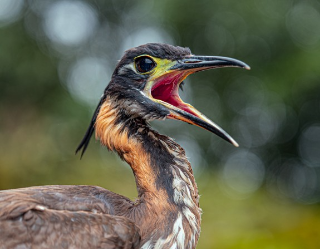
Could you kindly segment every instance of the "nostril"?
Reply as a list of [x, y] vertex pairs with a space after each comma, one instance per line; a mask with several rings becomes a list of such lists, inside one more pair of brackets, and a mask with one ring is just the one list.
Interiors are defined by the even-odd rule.
[[187, 60], [183, 62], [187, 64], [190, 63], [199, 63], [203, 61], [200, 60]]

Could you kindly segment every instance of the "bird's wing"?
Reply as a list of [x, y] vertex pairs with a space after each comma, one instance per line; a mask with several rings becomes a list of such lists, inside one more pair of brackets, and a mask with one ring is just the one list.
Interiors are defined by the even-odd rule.
[[[114, 194], [101, 188], [82, 186], [48, 186], [4, 191], [0, 191], [0, 248], [138, 248], [140, 240], [139, 228], [130, 220], [124, 217], [108, 214], [115, 208], [103, 201], [98, 201], [104, 196]], [[90, 192], [74, 193], [75, 189], [79, 191], [81, 187], [90, 189]], [[99, 198], [87, 196], [96, 192], [101, 192]], [[65, 199], [73, 195], [67, 204]], [[57, 192], [60, 188], [64, 191]]]

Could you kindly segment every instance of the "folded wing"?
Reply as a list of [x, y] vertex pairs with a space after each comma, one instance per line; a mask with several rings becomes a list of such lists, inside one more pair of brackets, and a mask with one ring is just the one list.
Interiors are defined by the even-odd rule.
[[[108, 213], [113, 213], [112, 198], [113, 193], [98, 187], [82, 186], [65, 186], [62, 188], [59, 186], [47, 186], [45, 187], [39, 187], [2, 191], [0, 193], [0, 248], [135, 248], [139, 247], [140, 239], [139, 228], [130, 220], [122, 216], [118, 216]], [[109, 205], [107, 197], [111, 196]], [[63, 189], [63, 193], [58, 191]]]

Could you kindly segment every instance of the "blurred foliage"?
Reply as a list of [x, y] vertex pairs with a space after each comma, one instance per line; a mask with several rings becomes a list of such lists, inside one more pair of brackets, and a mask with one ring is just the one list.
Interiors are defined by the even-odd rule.
[[195, 54], [228, 56], [243, 60], [251, 66], [251, 71], [229, 68], [200, 73], [187, 79], [181, 96], [231, 134], [240, 143], [240, 148], [235, 148], [204, 130], [174, 121], [152, 122], [159, 131], [176, 139], [186, 150], [194, 167], [201, 197], [201, 206], [203, 210], [202, 232], [198, 248], [320, 248], [319, 226], [320, 176], [320, 72], [319, 68], [320, 48], [320, 3], [316, 0], [301, 1], [289, 0], [209, 1], [205, 0], [193, 1], [165, 1], [43, 0], [0, 0], [0, 190], [36, 185], [63, 184], [83, 184], [98, 185], [128, 196], [133, 199], [136, 195], [134, 181], [130, 169], [113, 154], [109, 152], [93, 140], [83, 159], [74, 155], [74, 150], [85, 130], [98, 99], [109, 80], [113, 69], [124, 50], [148, 42], [162, 42], [189, 47]]

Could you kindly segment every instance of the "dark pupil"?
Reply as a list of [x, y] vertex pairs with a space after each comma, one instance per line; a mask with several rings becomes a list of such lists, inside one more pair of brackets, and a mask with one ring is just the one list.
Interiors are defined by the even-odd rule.
[[137, 68], [139, 72], [143, 73], [147, 72], [151, 70], [155, 67], [155, 65], [154, 61], [147, 57], [141, 57], [143, 58], [139, 58], [136, 62], [136, 68]]

